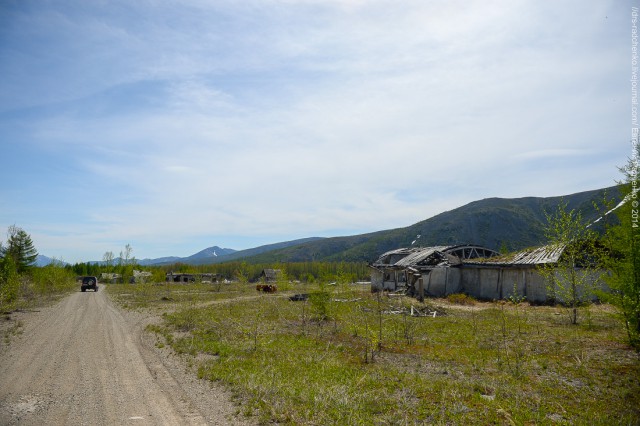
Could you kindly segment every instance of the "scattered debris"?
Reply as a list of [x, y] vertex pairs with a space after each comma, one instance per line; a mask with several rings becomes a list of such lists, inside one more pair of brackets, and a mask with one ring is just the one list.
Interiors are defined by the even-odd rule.
[[289, 297], [289, 300], [292, 301], [304, 301], [308, 300], [309, 296], [309, 294], [296, 294], [294, 295]]
[[550, 420], [555, 423], [565, 423], [566, 420], [565, 419], [562, 415], [558, 414], [548, 414], [546, 417]]
[[[411, 316], [421, 317], [425, 317], [430, 316], [434, 318], [438, 315], [438, 312], [434, 310], [432, 311], [431, 311], [427, 308], [421, 310], [417, 308], [415, 308], [412, 304], [411, 309]], [[440, 315], [442, 316], [441, 312]]]
[[428, 308], [418, 309], [412, 305], [410, 308], [402, 307], [390, 310], [383, 311], [384, 314], [407, 315], [414, 317], [430, 317], [434, 318], [437, 316], [442, 316], [444, 313], [436, 311]]
[[362, 300], [361, 298], [355, 298], [353, 299], [332, 299], [333, 302], [340, 302], [344, 303], [349, 302], [356, 302]]

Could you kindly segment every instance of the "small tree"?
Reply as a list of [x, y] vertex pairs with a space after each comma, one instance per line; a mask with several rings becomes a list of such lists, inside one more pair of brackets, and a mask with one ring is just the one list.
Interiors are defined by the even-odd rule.
[[593, 296], [594, 285], [598, 281], [600, 273], [596, 265], [596, 260], [595, 256], [597, 235], [584, 224], [581, 213], [575, 210], [568, 211], [566, 202], [561, 202], [554, 213], [545, 212], [547, 223], [545, 234], [549, 244], [549, 250], [561, 252], [556, 263], [544, 263], [538, 269], [541, 275], [546, 279], [548, 292], [557, 301], [570, 308], [571, 324], [578, 324], [578, 308], [586, 303], [590, 302]]
[[133, 250], [130, 244], [126, 244], [125, 247], [124, 251], [120, 251], [120, 263], [125, 266], [127, 266], [132, 265], [136, 263], [136, 259], [135, 258], [132, 254]]
[[104, 253], [103, 257], [103, 261], [107, 272], [112, 272], [112, 268], [114, 264], [114, 256], [113, 252], [109, 251], [108, 251]]
[[276, 285], [280, 291], [286, 291], [291, 289], [291, 285], [287, 271], [285, 265], [281, 265], [276, 271], [280, 271], [276, 275]]
[[330, 311], [330, 306], [331, 294], [324, 282], [320, 282], [318, 291], [309, 294], [309, 301], [311, 305], [312, 309], [318, 320], [324, 321], [329, 319]]
[[125, 283], [129, 282], [133, 277], [133, 269], [136, 263], [136, 259], [132, 254], [133, 250], [130, 244], [126, 244], [124, 251], [120, 251], [120, 260], [119, 258], [121, 274]]
[[249, 273], [250, 275], [249, 269], [247, 263], [243, 261], [237, 268], [234, 272], [233, 275], [234, 279], [236, 280], [241, 284], [247, 284], [249, 281]]
[[[605, 276], [605, 280], [611, 290], [606, 296], [608, 301], [620, 309], [628, 336], [629, 343], [640, 351], [640, 220], [638, 206], [637, 183], [637, 160], [640, 156], [640, 152], [636, 152], [636, 158], [629, 159], [628, 164], [620, 169], [626, 179], [619, 183], [620, 194], [624, 200], [615, 211], [618, 220], [613, 224], [605, 220], [606, 232], [604, 241], [608, 249], [607, 255], [603, 257], [603, 266], [610, 273]], [[609, 213], [612, 209], [605, 200]]]
[[[20, 281], [14, 260], [11, 256], [6, 256], [0, 259], [0, 311], [4, 312], [13, 310], [14, 309], [19, 297], [20, 285]], [[0, 249], [2, 248], [0, 244]]]
[[31, 279], [33, 283], [35, 291], [40, 294], [49, 296], [53, 294], [63, 292], [71, 288], [76, 289], [75, 280], [71, 271], [66, 269], [62, 263], [62, 262], [55, 260], [48, 265], [43, 267], [34, 269], [32, 273]]
[[6, 247], [0, 247], [0, 257], [5, 258], [10, 257], [15, 265], [16, 271], [19, 273], [24, 273], [34, 266], [38, 255], [37, 251], [33, 245], [31, 237], [22, 229], [14, 225], [13, 225], [8, 228], [7, 235], [7, 242]]

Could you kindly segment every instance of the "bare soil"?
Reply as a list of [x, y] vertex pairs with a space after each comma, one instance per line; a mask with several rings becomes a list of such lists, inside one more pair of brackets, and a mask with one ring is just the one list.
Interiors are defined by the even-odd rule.
[[166, 425], [242, 425], [250, 423], [236, 414], [239, 410], [231, 401], [230, 395], [216, 384], [198, 379], [185, 367], [183, 362], [168, 350], [155, 348], [155, 337], [145, 332], [144, 327], [155, 319], [147, 315], [122, 311], [115, 307], [106, 292], [82, 292], [78, 291], [55, 304], [37, 311], [13, 313], [12, 322], [23, 325], [0, 346], [0, 425], [111, 425], [115, 424]]

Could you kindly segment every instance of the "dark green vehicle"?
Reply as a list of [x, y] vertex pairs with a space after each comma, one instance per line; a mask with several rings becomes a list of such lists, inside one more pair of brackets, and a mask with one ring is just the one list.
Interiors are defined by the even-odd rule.
[[93, 276], [86, 276], [82, 278], [81, 291], [84, 292], [88, 289], [93, 289], [96, 293], [98, 290], [98, 282], [97, 277]]

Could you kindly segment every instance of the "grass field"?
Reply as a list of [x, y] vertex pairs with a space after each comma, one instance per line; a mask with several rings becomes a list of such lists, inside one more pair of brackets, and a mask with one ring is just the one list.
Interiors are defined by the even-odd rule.
[[[134, 309], [149, 309], [162, 314], [163, 322], [149, 328], [159, 336], [158, 346], [169, 345], [203, 378], [222, 383], [233, 391], [242, 413], [255, 416], [263, 423], [302, 424], [518, 424], [640, 424], [640, 356], [624, 343], [625, 332], [614, 310], [609, 305], [595, 305], [581, 312], [581, 324], [571, 326], [564, 308], [508, 302], [479, 303], [465, 297], [431, 300], [422, 305], [413, 299], [370, 293], [368, 287], [352, 285], [326, 286], [297, 285], [288, 293], [258, 294], [253, 285], [144, 285], [109, 285], [109, 292], [124, 306]], [[308, 301], [291, 302], [286, 296], [295, 293], [309, 293]], [[412, 309], [427, 316], [411, 316]]]

